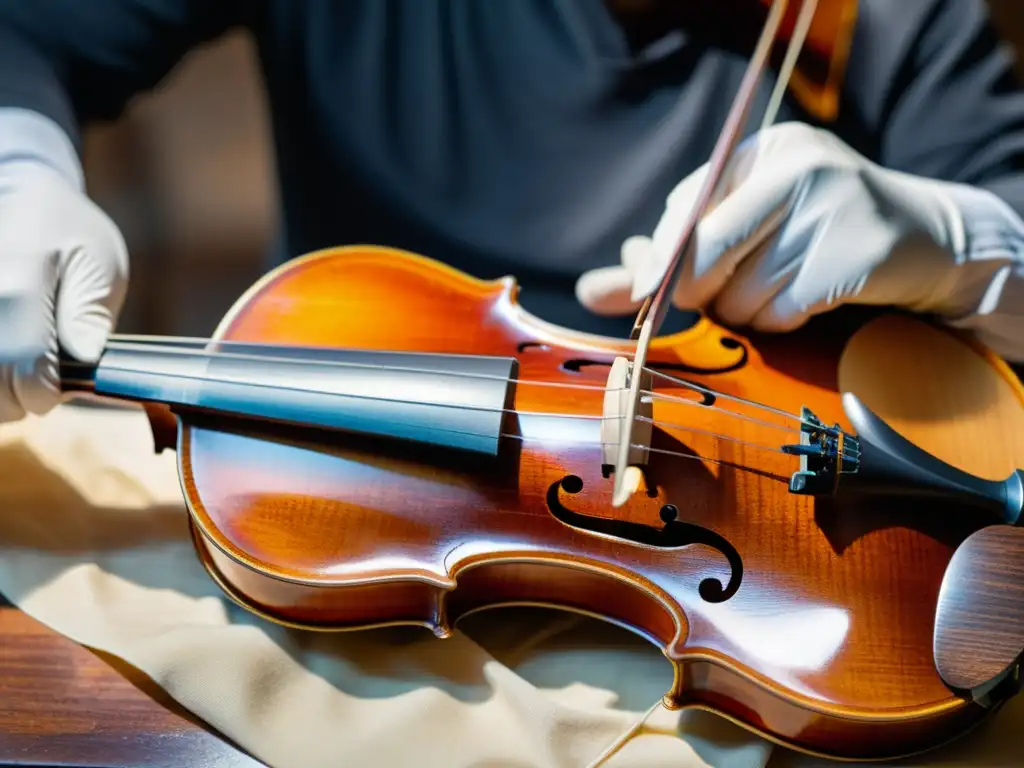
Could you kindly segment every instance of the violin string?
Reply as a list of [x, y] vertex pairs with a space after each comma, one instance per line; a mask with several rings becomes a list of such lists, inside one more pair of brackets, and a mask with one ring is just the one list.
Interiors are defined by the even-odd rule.
[[[211, 360], [232, 359], [244, 362], [282, 362], [330, 368], [342, 368], [376, 370], [384, 370], [388, 372], [441, 375], [456, 378], [498, 380], [535, 386], [596, 391], [607, 391], [604, 386], [597, 384], [560, 382], [534, 381], [492, 374], [422, 368], [407, 366], [391, 366], [345, 361], [271, 356], [172, 348], [160, 350], [162, 354], [177, 355]], [[150, 344], [129, 344], [118, 343], [107, 345], [110, 349], [128, 351], [152, 351]], [[288, 347], [277, 345], [265, 345], [290, 350], [300, 350], [307, 349], [311, 351], [331, 352], [331, 348], [314, 348]], [[250, 346], [245, 343], [238, 343], [237, 346]], [[104, 368], [110, 368], [105, 363]]]
[[[524, 385], [607, 392], [612, 390], [597, 384], [537, 381], [468, 372], [444, 371], [398, 366], [388, 366], [332, 360], [300, 359], [288, 357], [280, 357], [176, 348], [183, 345], [209, 343], [188, 337], [170, 337], [155, 343], [124, 342], [119, 339], [148, 337], [121, 337], [107, 345], [112, 349], [130, 351], [152, 351], [153, 347], [161, 348], [163, 354], [189, 356], [214, 360], [223, 358], [255, 362], [281, 362], [332, 367], [355, 368], [426, 374], [440, 374], [457, 378], [475, 378], [507, 381]], [[768, 412], [798, 423], [802, 426], [819, 427], [797, 415], [762, 403], [717, 391], [645, 366], [644, 372], [666, 380], [678, 386], [710, 396]], [[261, 343], [227, 342], [230, 346], [275, 348], [291, 350], [314, 349]], [[331, 351], [328, 347], [320, 351]]]
[[[532, 437], [502, 432], [499, 437], [517, 440], [524, 442], [559, 443], [586, 446], [615, 447], [617, 443], [607, 441], [577, 440], [564, 438], [538, 437]], [[736, 466], [730, 461], [708, 457], [697, 453], [689, 454], [669, 449], [664, 449], [638, 443], [631, 443], [632, 448], [680, 458], [689, 458], [717, 464]], [[773, 447], [715, 434], [698, 430], [704, 434], [723, 439], [728, 442], [738, 444], [756, 449], [779, 454], [790, 455], [780, 448]], [[845, 453], [844, 458], [854, 458]], [[680, 427], [685, 430], [692, 430], [688, 427]], [[849, 472], [841, 471], [842, 475]], [[741, 467], [749, 470], [751, 467]], [[483, 436], [473, 434], [469, 436]]]
[[[226, 358], [257, 362], [286, 362], [318, 365], [330, 367], [345, 367], [378, 370], [386, 368], [390, 371], [426, 374], [438, 374], [437, 370], [398, 366], [383, 366], [371, 364], [326, 360], [298, 359], [287, 357], [273, 357], [235, 353], [212, 352], [174, 349], [173, 352], [210, 359]], [[757, 402], [719, 392], [701, 385], [646, 367], [645, 372], [667, 380], [678, 386], [718, 398], [771, 412], [784, 418], [796, 421], [804, 426], [813, 426], [797, 415]], [[561, 382], [551, 382], [510, 378], [508, 382], [537, 386], [544, 386], [606, 392], [619, 390], [610, 390], [603, 385]], [[497, 375], [462, 372], [442, 372], [446, 375], [461, 378], [477, 378], [495, 380], [501, 380], [506, 378]], [[255, 346], [275, 346], [280, 349], [296, 350], [302, 348], [260, 344]], [[232, 346], [250, 346], [244, 342], [231, 342]], [[137, 344], [135, 347], [123, 347], [139, 349]], [[144, 352], [147, 345], [142, 345]]]
[[[774, 423], [745, 414], [706, 404], [702, 402], [651, 390], [641, 390], [641, 395], [650, 400], [659, 400], [675, 404], [699, 407], [768, 428], [791, 434], [798, 434], [800, 430]], [[534, 416], [543, 416], [553, 418], [606, 419], [611, 418], [602, 415], [564, 414], [548, 412], [532, 412], [510, 409], [499, 409], [437, 403], [437, 407], [454, 407], [486, 411], [499, 411]], [[212, 383], [230, 383], [230, 380], [219, 379], [208, 376], [181, 374], [181, 378], [200, 380]], [[511, 381], [527, 386], [559, 386], [559, 382], [546, 382], [521, 379], [511, 379]], [[708, 432], [692, 427], [675, 424], [671, 427], [695, 432], [710, 434], [726, 439], [743, 442], [735, 438]], [[624, 388], [605, 389], [596, 385], [569, 385], [583, 387], [590, 390], [605, 392], [628, 391]], [[110, 365], [106, 365], [105, 369], [128, 373], [138, 372], [134, 369]], [[366, 397], [368, 399], [385, 400], [401, 404], [419, 404], [413, 401]], [[696, 391], [711, 394], [711, 390], [698, 386]], [[277, 388], [298, 390], [300, 388], [288, 388], [277, 385], [263, 385]], [[656, 426], [667, 426], [667, 423], [651, 421]], [[312, 390], [319, 394], [331, 394], [323, 390]], [[246, 382], [246, 386], [260, 386], [259, 384]], [[349, 397], [365, 397], [350, 394]], [[723, 399], [735, 399], [723, 395]], [[639, 419], [650, 420], [645, 417], [635, 417]], [[307, 387], [300, 391], [310, 391]]]
[[[613, 447], [619, 444], [611, 442], [598, 440], [545, 436], [526, 436], [514, 433], [500, 432], [498, 436], [503, 439], [516, 440], [524, 443], [557, 444], [576, 445], [586, 447]], [[721, 459], [712, 458], [696, 453], [686, 453], [637, 443], [633, 443], [630, 447], [677, 458], [685, 458], [734, 467], [750, 471], [752, 468]], [[726, 436], [721, 436], [727, 441], [770, 452], [786, 454], [780, 449], [740, 440]], [[439, 428], [434, 431], [455, 433], [471, 437], [489, 437], [479, 433], [454, 431]], [[564, 416], [564, 414], [552, 414], [538, 413], [539, 416]], [[584, 417], [588, 418], [603, 418], [601, 417]], [[709, 435], [718, 436], [708, 432]]]
[[663, 429], [675, 429], [731, 442], [751, 448], [779, 453], [786, 453], [781, 448], [766, 445], [707, 430], [664, 421], [658, 421], [646, 416], [638, 415], [634, 420], [644, 422]]
[[[245, 387], [252, 387], [270, 389], [277, 391], [292, 391], [308, 394], [333, 395], [361, 400], [384, 402], [406, 405], [416, 405], [491, 413], [499, 413], [536, 418], [544, 418], [593, 421], [609, 420], [615, 418], [624, 418], [624, 416], [608, 417], [598, 414], [577, 414], [541, 411], [527, 411], [519, 409], [449, 403], [434, 403], [404, 399], [377, 397], [370, 395], [349, 395], [328, 390], [277, 384], [266, 384], [259, 382], [240, 382], [233, 379], [206, 375], [188, 374], [176, 374], [175, 378], [211, 384], [239, 384]], [[144, 371], [128, 367], [108, 366], [107, 370], [123, 373], [144, 373]], [[659, 421], [651, 419], [653, 426], [661, 426]], [[731, 412], [720, 409], [723, 413], [731, 414]], [[715, 410], [715, 405], [707, 407]]]
[[736, 418], [765, 427], [792, 434], [799, 433], [799, 429], [788, 427], [734, 411], [727, 410], [716, 405], [708, 405], [703, 402], [666, 394], [650, 390], [641, 390], [640, 394], [652, 400], [659, 400], [681, 405], [695, 406], [730, 415]]
[[[683, 458], [707, 462], [714, 464], [729, 466], [753, 472], [754, 467], [742, 465], [737, 465], [726, 459], [713, 458], [697, 453], [686, 453], [670, 449], [660, 448], [637, 443], [633, 443], [630, 447], [641, 450], [677, 458]], [[604, 441], [576, 440], [568, 438], [528, 437], [512, 433], [501, 433], [500, 437], [527, 443], [539, 442], [544, 443], [560, 443], [590, 447], [616, 447], [617, 443]]]
[[[220, 358], [259, 362], [281, 362], [298, 363], [331, 367], [343, 367], [377, 370], [386, 369], [390, 371], [426, 374], [439, 374], [436, 370], [402, 366], [387, 366], [331, 360], [299, 359], [288, 357], [273, 357], [240, 353], [229, 353], [175, 349], [169, 352], [215, 360]], [[787, 419], [795, 421], [805, 426], [813, 426], [797, 415], [750, 400], [730, 395], [645, 367], [644, 372], [666, 379], [679, 386], [707, 395], [768, 411]], [[506, 380], [510, 383], [605, 392], [622, 391], [626, 388], [612, 390], [602, 385], [564, 382], [553, 382], [504, 377], [492, 374], [445, 371], [441, 374], [458, 378], [474, 378], [494, 380]], [[146, 344], [132, 346], [118, 343], [117, 348], [149, 351]], [[297, 350], [304, 348], [260, 343], [252, 346], [276, 347], [280, 349]], [[234, 346], [251, 346], [245, 342], [229, 342]], [[168, 346], [177, 346], [179, 342], [170, 342]]]
[[[367, 400], [409, 405], [424, 405], [430, 407], [448, 408], [540, 418], [575, 419], [590, 421], [601, 421], [615, 419], [625, 419], [624, 415], [610, 417], [596, 414], [575, 414], [540, 411], [526, 411], [513, 408], [499, 408], [446, 403], [426, 403], [419, 401], [375, 397], [367, 395], [347, 395], [326, 390], [256, 382], [240, 382], [228, 378], [189, 374], [176, 374], [174, 378], [196, 381], [207, 384], [239, 384], [243, 386], [288, 391], [348, 397], [359, 400]], [[707, 435], [726, 441], [776, 453], [786, 453], [779, 447], [766, 446], [731, 436], [662, 421], [638, 415], [637, 420], [643, 420], [657, 427], [683, 430]], [[435, 431], [455, 433], [473, 437], [488, 437], [483, 434], [434, 427]], [[109, 366], [106, 369], [126, 373], [146, 373], [141, 370], [127, 367]], [[702, 406], [732, 416], [743, 416], [715, 406]], [[695, 402], [683, 400], [687, 404]], [[548, 441], [547, 437], [538, 440]], [[852, 457], [844, 453], [845, 458]], [[767, 423], [772, 427], [778, 426]]]
[[[804, 426], [816, 426], [798, 416], [772, 406], [747, 400], [747, 399], [718, 392], [695, 383], [687, 381], [658, 370], [650, 370], [651, 375], [668, 381], [679, 386], [716, 398], [730, 401], [745, 405], [750, 405], [788, 419], [794, 419]], [[765, 422], [758, 420], [762, 424], [769, 426], [780, 426]]]

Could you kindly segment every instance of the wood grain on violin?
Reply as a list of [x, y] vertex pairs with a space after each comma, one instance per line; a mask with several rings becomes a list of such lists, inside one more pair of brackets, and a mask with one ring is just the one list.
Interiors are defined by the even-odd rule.
[[49, 766], [118, 768], [200, 766], [207, 768], [259, 768], [262, 764], [241, 751], [178, 706], [159, 687], [132, 668], [112, 658], [98, 656], [49, 629], [0, 600], [0, 766]]
[[937, 608], [934, 648], [937, 668], [944, 681], [954, 689], [976, 698], [983, 695], [994, 682], [998, 684], [1008, 676], [1018, 675], [1017, 662], [1024, 644], [1024, 528], [997, 525], [987, 527], [969, 537], [956, 551], [946, 571]]
[[[204, 352], [208, 387], [228, 380], [240, 403], [256, 403], [270, 387], [281, 407], [329, 381], [330, 355], [310, 358], [308, 379], [285, 382], [269, 374], [309, 353], [335, 348], [477, 356], [515, 361], [510, 394], [495, 450], [466, 451], [262, 419], [231, 417], [212, 409], [180, 407], [177, 451], [198, 554], [211, 575], [239, 603], [278, 622], [323, 629], [349, 629], [391, 623], [421, 624], [444, 637], [461, 615], [486, 607], [516, 604], [550, 605], [604, 618], [646, 636], [675, 664], [675, 680], [665, 680], [669, 705], [707, 707], [767, 737], [802, 750], [849, 759], [885, 758], [933, 748], [972, 728], [992, 709], [951, 692], [936, 672], [931, 639], [940, 585], [955, 548], [989, 519], [943, 500], [816, 498], [789, 491], [798, 460], [778, 449], [799, 436], [786, 415], [809, 409], [824, 421], [849, 428], [839, 392], [853, 391], [894, 428], [958, 468], [997, 480], [1024, 463], [1024, 416], [1020, 385], [1000, 363], [946, 332], [903, 317], [883, 318], [828, 346], [810, 345], [801, 333], [749, 339], [703, 321], [687, 332], [653, 340], [647, 361], [652, 371], [668, 374], [652, 389], [653, 429], [643, 491], [614, 509], [600, 428], [611, 362], [631, 343], [567, 332], [531, 317], [517, 305], [514, 281], [481, 282], [425, 258], [383, 248], [357, 247], [311, 254], [273, 272], [241, 298]], [[461, 378], [432, 379], [422, 396], [457, 403]], [[367, 415], [392, 406], [383, 388], [361, 396]], [[172, 443], [173, 420], [156, 417], [157, 446]], [[216, 367], [221, 356], [249, 363], [244, 378]], [[350, 396], [337, 398], [337, 412], [359, 417]]]

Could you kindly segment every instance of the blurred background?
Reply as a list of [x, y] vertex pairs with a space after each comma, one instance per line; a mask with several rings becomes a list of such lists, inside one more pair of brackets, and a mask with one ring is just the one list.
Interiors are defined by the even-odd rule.
[[[90, 192], [121, 227], [132, 254], [132, 286], [118, 331], [180, 335], [209, 335], [231, 304], [263, 271], [277, 224], [277, 205], [268, 126], [262, 89], [250, 40], [243, 35], [233, 35], [192, 54], [156, 92], [136, 100], [121, 121], [92, 130], [85, 140], [85, 163]], [[988, 0], [997, 24], [1018, 52], [1024, 49], [1024, 0]], [[1018, 60], [1018, 71], [1024, 77], [1024, 63]]]

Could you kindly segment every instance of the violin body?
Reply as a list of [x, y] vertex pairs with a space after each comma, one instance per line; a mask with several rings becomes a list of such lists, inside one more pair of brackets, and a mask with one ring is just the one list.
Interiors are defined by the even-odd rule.
[[[383, 248], [353, 247], [310, 254], [269, 273], [238, 301], [214, 336], [217, 340], [374, 350], [506, 356], [518, 362], [506, 438], [495, 456], [466, 455], [433, 447], [251, 420], [212, 419], [196, 412], [149, 408], [159, 448], [175, 446], [197, 553], [213, 579], [240, 605], [275, 622], [311, 629], [336, 630], [405, 624], [425, 626], [443, 638], [463, 615], [486, 608], [514, 605], [548, 606], [604, 619], [638, 633], [663, 650], [675, 673], [666, 683], [667, 706], [708, 708], [778, 743], [839, 759], [886, 759], [930, 749], [957, 737], [985, 718], [992, 709], [952, 693], [935, 671], [932, 636], [940, 584], [957, 545], [983, 524], [961, 517], [950, 523], [917, 501], [833, 504], [788, 492], [795, 457], [755, 447], [787, 441], [776, 425], [723, 416], [690, 390], [659, 384], [644, 489], [619, 509], [611, 505], [612, 483], [602, 457], [600, 421], [611, 362], [630, 350], [630, 342], [580, 334], [546, 324], [519, 307], [514, 280], [480, 281], [420, 256]], [[893, 326], [813, 348], [798, 334], [752, 339], [702, 319], [693, 329], [652, 341], [647, 365], [730, 396], [759, 400], [791, 413], [810, 407], [824, 422], [846, 425], [839, 392], [843, 375], [898, 426], [900, 413], [877, 398], [877, 343], [912, 357], [929, 344], [949, 347], [942, 358], [974, 357], [990, 379], [971, 385], [972, 408], [987, 396], [1020, 398], [1020, 386], [1005, 369], [943, 331], [901, 317]], [[965, 468], [998, 478], [1024, 454], [1024, 444], [1001, 448], [942, 444], [942, 427], [932, 448]], [[938, 375], [919, 385], [917, 402], [946, 385]], [[1018, 429], [997, 414], [994, 429]], [[969, 375], [961, 364], [943, 375]]]

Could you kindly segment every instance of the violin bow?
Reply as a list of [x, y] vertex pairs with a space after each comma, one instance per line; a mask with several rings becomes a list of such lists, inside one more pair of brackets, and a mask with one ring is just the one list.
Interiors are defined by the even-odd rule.
[[[641, 409], [641, 393], [647, 354], [651, 339], [660, 331], [684, 266], [684, 260], [691, 246], [698, 224], [713, 200], [725, 171], [739, 143], [763, 74], [766, 68], [789, 0], [774, 0], [761, 33], [708, 164], [708, 171], [698, 197], [680, 234], [673, 255], [655, 291], [646, 298], [636, 317], [630, 338], [637, 342], [632, 364], [623, 360], [618, 366], [613, 365], [607, 388], [605, 411], [606, 419], [615, 419], [619, 426], [612, 428], [614, 457], [606, 454], [606, 462], [615, 465], [612, 506], [621, 507], [639, 488], [643, 475], [637, 464], [645, 461], [649, 448], [650, 430], [645, 426], [643, 435], [638, 434], [637, 414]], [[762, 130], [772, 124], [816, 10], [818, 0], [802, 0], [798, 19], [761, 125]], [[626, 397], [616, 396], [615, 391], [624, 392], [628, 389]]]

